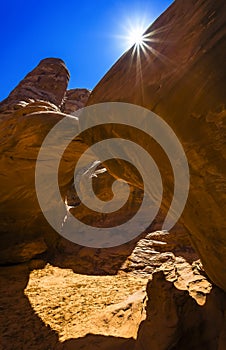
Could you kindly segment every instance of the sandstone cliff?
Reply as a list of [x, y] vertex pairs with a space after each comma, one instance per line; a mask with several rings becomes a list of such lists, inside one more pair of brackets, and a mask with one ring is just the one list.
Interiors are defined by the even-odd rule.
[[[145, 47], [145, 51], [141, 52], [139, 58], [133, 48], [123, 55], [94, 89], [89, 100], [89, 104], [110, 101], [120, 101], [138, 104], [155, 112], [167, 122], [175, 132], [182, 144], [186, 153], [190, 169], [190, 194], [182, 218], [184, 224], [190, 233], [193, 242], [211, 279], [219, 286], [226, 290], [226, 260], [225, 182], [225, 130], [226, 112], [225, 107], [226, 101], [225, 88], [226, 72], [225, 68], [226, 56], [226, 22], [225, 18], [226, 10], [226, 4], [224, 0], [215, 1], [209, 0], [204, 1], [176, 0], [170, 7], [147, 31], [150, 41], [145, 42], [149, 48]], [[149, 139], [139, 132], [134, 133], [131, 128], [116, 128], [112, 131], [119, 137], [128, 138], [136, 142], [145, 148], [155, 159], [166, 183], [165, 206], [169, 206], [173, 193], [173, 177], [161, 150]], [[122, 176], [132, 183], [142, 186], [137, 177], [128, 166], [119, 161], [111, 164], [110, 171], [118, 176]], [[106, 126], [99, 130], [98, 135], [92, 135], [92, 142], [103, 137], [110, 136], [112, 130]]]
[[[45, 137], [54, 125], [68, 114], [72, 114], [85, 105], [89, 95], [89, 91], [85, 89], [78, 89], [66, 90], [69, 74], [62, 60], [52, 58], [42, 60], [36, 68], [26, 76], [7, 98], [0, 105], [1, 131], [1, 155], [0, 162], [2, 171], [0, 175], [1, 181], [1, 199], [0, 203], [1, 221], [0, 235], [1, 239], [1, 250], [0, 264], [15, 263], [27, 261], [36, 256], [45, 253], [49, 256], [56, 255], [55, 262], [62, 265], [74, 268], [82, 273], [88, 269], [89, 273], [115, 273], [123, 266], [123, 270], [146, 270], [150, 270], [147, 262], [138, 267], [141, 256], [145, 257], [145, 251], [149, 245], [153, 246], [151, 238], [142, 241], [135, 254], [127, 261], [140, 237], [123, 246], [110, 249], [91, 249], [74, 244], [62, 238], [51, 227], [45, 219], [38, 203], [35, 187], [35, 168], [37, 156], [41, 145]], [[70, 212], [78, 218], [87, 224], [107, 228], [128, 220], [135, 214], [141, 203], [143, 197], [141, 189], [131, 186], [129, 199], [122, 209], [110, 215], [93, 212], [81, 203], [73, 188], [73, 172], [75, 163], [88, 147], [80, 137], [70, 147], [64, 155], [61, 163], [59, 176], [62, 198], [66, 197], [67, 203], [71, 208]], [[162, 260], [170, 259], [169, 251], [184, 254], [189, 250], [189, 254], [194, 255], [186, 231], [178, 224], [171, 236], [181, 235], [173, 246], [166, 245], [165, 249], [159, 251], [161, 257], [153, 257], [156, 262], [153, 266], [160, 264]], [[101, 164], [93, 174], [88, 173], [82, 176], [93, 176], [93, 185], [97, 194], [103, 201], [111, 198], [111, 186], [114, 179]], [[161, 227], [162, 215], [161, 213], [149, 229], [156, 230]], [[49, 208], [55, 205], [52, 195], [48, 187], [49, 203]], [[144, 215], [149, 216], [148, 209]], [[171, 240], [170, 235], [167, 240]]]
[[[69, 78], [69, 73], [63, 61], [55, 58], [49, 58], [41, 61], [37, 67], [24, 78], [5, 100], [0, 103], [1, 134], [0, 157], [1, 175], [1, 199], [0, 203], [1, 223], [1, 255], [0, 260], [1, 264], [22, 262], [30, 259], [34, 256], [54, 248], [58, 235], [45, 220], [37, 200], [35, 188], [35, 163], [42, 141], [53, 126], [65, 116], [59, 108], [67, 108], [67, 94], [71, 95], [71, 91], [66, 91]], [[70, 99], [76, 104], [83, 106], [88, 94], [88, 90], [78, 90]], [[74, 151], [78, 158], [87, 146], [81, 140], [77, 144]], [[71, 183], [72, 177], [65, 173], [66, 177], [61, 178], [64, 185]], [[82, 91], [86, 97], [81, 96]], [[70, 156], [74, 159], [74, 154]]]
[[[68, 71], [61, 59], [45, 59], [26, 77], [0, 105], [1, 135], [0, 149], [1, 185], [0, 213], [1, 217], [0, 241], [0, 266], [1, 330], [1, 346], [6, 350], [19, 348], [30, 349], [65, 349], [142, 350], [193, 349], [224, 350], [226, 345], [226, 294], [220, 287], [226, 290], [225, 250], [226, 242], [224, 213], [225, 209], [225, 91], [225, 16], [226, 6], [224, 1], [200, 0], [177, 0], [147, 31], [155, 40], [149, 42], [150, 48], [138, 58], [132, 49], [123, 55], [96, 87], [89, 98], [89, 91], [85, 89], [66, 90], [69, 77]], [[120, 137], [130, 138], [146, 148], [155, 159], [165, 180], [164, 204], [154, 223], [140, 236], [128, 244], [109, 249], [93, 249], [73, 244], [57, 234], [46, 221], [37, 201], [35, 187], [35, 164], [41, 143], [50, 129], [68, 113], [74, 113], [87, 103], [91, 104], [106, 101], [123, 101], [141, 105], [154, 111], [173, 128], [183, 145], [189, 162], [191, 179], [191, 186], [188, 201], [180, 223], [170, 232], [161, 232], [161, 225], [173, 192], [173, 178], [165, 153], [142, 134], [131, 129], [119, 127], [112, 130]], [[111, 135], [111, 130], [106, 126], [76, 139], [65, 153], [61, 163], [59, 179], [62, 197], [66, 199], [72, 213], [89, 224], [107, 227], [133, 215], [142, 198], [142, 185], [137, 174], [130, 169], [128, 164], [117, 162], [99, 166], [94, 175], [93, 184], [99, 197], [106, 200], [111, 196], [108, 190], [115, 177], [121, 177], [129, 181], [133, 195], [121, 212], [110, 217], [90, 212], [82, 205], [73, 189], [73, 171], [75, 162], [92, 142]], [[189, 242], [189, 234], [204, 265], [204, 270]], [[149, 282], [144, 293], [147, 277]]]

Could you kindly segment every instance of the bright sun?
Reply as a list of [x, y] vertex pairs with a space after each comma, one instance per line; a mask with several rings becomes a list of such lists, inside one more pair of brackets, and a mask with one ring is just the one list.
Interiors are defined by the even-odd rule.
[[147, 28], [148, 22], [145, 18], [139, 17], [135, 17], [132, 19], [128, 19], [124, 21], [122, 29], [123, 29], [123, 34], [117, 36], [125, 50], [126, 50], [130, 49], [133, 45], [137, 50], [138, 48], [143, 46], [143, 45], [147, 35], [144, 34]]
[[129, 32], [127, 37], [128, 47], [130, 47], [134, 45], [138, 46], [142, 45], [144, 40], [144, 36], [143, 35], [144, 29], [140, 27], [136, 27], [138, 28], [131, 28], [131, 30]]
[[148, 30], [150, 25], [151, 21], [144, 17], [136, 15], [130, 18], [126, 18], [123, 22], [122, 27], [121, 25], [122, 31], [122, 35], [114, 35], [117, 39], [119, 44], [125, 52], [126, 51], [133, 47], [132, 54], [133, 58], [136, 55], [138, 58], [143, 52], [146, 57], [148, 57], [148, 51], [155, 55], [161, 55], [157, 51], [153, 46], [152, 43], [159, 42], [159, 39], [155, 36], [161, 32], [167, 30], [167, 27], [162, 27], [157, 30], [152, 31]]
[[157, 36], [161, 33], [169, 30], [169, 26], [167, 25], [162, 26], [158, 29], [152, 30], [150, 26], [152, 22], [150, 19], [151, 17], [148, 18], [138, 14], [130, 18], [126, 17], [121, 23], [121, 35], [114, 35], [117, 40], [118, 45], [122, 48], [123, 52], [130, 50], [131, 66], [134, 61], [136, 64], [136, 79], [142, 79], [142, 70], [143, 56], [149, 62], [152, 57], [155, 57], [165, 64], [172, 64], [172, 61], [168, 59], [165, 55], [158, 51], [158, 44], [162, 40]]

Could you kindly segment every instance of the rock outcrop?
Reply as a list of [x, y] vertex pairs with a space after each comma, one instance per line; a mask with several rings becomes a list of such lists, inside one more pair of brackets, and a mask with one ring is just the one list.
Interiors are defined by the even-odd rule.
[[[35, 186], [35, 165], [40, 147], [46, 135], [56, 123], [66, 116], [59, 110], [64, 100], [69, 77], [69, 73], [63, 61], [59, 59], [50, 58], [41, 61], [37, 67], [25, 77], [22, 81], [0, 105], [1, 134], [0, 151], [0, 164], [1, 198], [0, 203], [1, 227], [0, 232], [1, 246], [0, 263], [3, 264], [27, 261], [33, 257], [44, 252], [48, 249], [52, 250], [55, 246], [58, 235], [45, 220], [37, 200]], [[77, 143], [69, 157], [80, 156], [87, 147], [80, 139]], [[72, 176], [66, 172], [61, 178], [63, 186], [72, 182]], [[73, 161], [67, 170], [75, 163]]]
[[[136, 172], [132, 171], [128, 163], [117, 162], [101, 165], [92, 173], [95, 192], [100, 199], [107, 200], [112, 196], [109, 190], [115, 177], [122, 177], [131, 184], [129, 201], [122, 210], [111, 216], [90, 212], [81, 203], [73, 189], [74, 163], [91, 143], [112, 135], [132, 139], [150, 152], [158, 165], [166, 186], [162, 208], [152, 226], [130, 243], [111, 249], [92, 249], [74, 244], [59, 236], [46, 221], [36, 198], [35, 181], [35, 166], [39, 150], [43, 140], [52, 127], [66, 116], [85, 106], [90, 92], [84, 88], [66, 91], [69, 73], [61, 59], [45, 59], [26, 77], [0, 105], [1, 134], [0, 149], [0, 180], [1, 184], [0, 209], [1, 220], [0, 235], [0, 265], [18, 265], [0, 267], [1, 309], [1, 337], [4, 349], [11, 350], [16, 348], [51, 349], [155, 350], [226, 349], [226, 293], [220, 287], [226, 290], [225, 179], [225, 99], [224, 86], [226, 78], [224, 65], [226, 49], [225, 1], [201, 0], [177, 0], [148, 30], [150, 34], [149, 49], [137, 56], [132, 54], [133, 48], [123, 56], [96, 87], [88, 101], [89, 105], [106, 101], [122, 101], [141, 105], [157, 113], [172, 127], [183, 145], [189, 162], [191, 177], [191, 188], [187, 204], [181, 221], [171, 232], [161, 231], [161, 224], [173, 193], [173, 174], [164, 152], [142, 133], [126, 127], [101, 127], [76, 139], [64, 153], [59, 170], [59, 183], [62, 197], [70, 208], [71, 213], [87, 223], [99, 227], [109, 227], [129, 218], [135, 213], [142, 199], [142, 184]], [[95, 333], [102, 327], [104, 334], [88, 334], [86, 323], [87, 289], [91, 289], [93, 307], [96, 312], [89, 321]], [[122, 291], [129, 280], [137, 287], [123, 298], [112, 304], [112, 289], [118, 297], [119, 286]], [[95, 294], [99, 297], [101, 276], [87, 276], [118, 274], [118, 276], [105, 276], [102, 282], [107, 293], [103, 300], [103, 309], [96, 305]], [[137, 295], [133, 292], [144, 285], [146, 277], [150, 278], [145, 302], [143, 288]], [[190, 245], [188, 231], [204, 265], [206, 275], [196, 254]], [[80, 330], [80, 338], [75, 339], [75, 325]], [[48, 193], [50, 207], [52, 204], [52, 193]], [[63, 327], [63, 341], [58, 337]], [[77, 300], [77, 288], [82, 294]], [[219, 286], [211, 284], [209, 277]], [[74, 323], [70, 321], [74, 311]], [[122, 333], [116, 332], [119, 327]]]
[[136, 344], [135, 345], [135, 350], [145, 349], [162, 350], [171, 349], [175, 350], [206, 349], [210, 350], [215, 349], [224, 350], [226, 342], [226, 319], [225, 315], [226, 307], [226, 297], [224, 292], [209, 282], [197, 263], [190, 265], [181, 259], [179, 259], [173, 264], [161, 267], [161, 271], [155, 273], [152, 280], [148, 283], [147, 290], [148, 300], [146, 309], [147, 315], [146, 320], [141, 323]]
[[[133, 48], [123, 56], [96, 87], [89, 100], [89, 104], [107, 101], [123, 101], [139, 104], [156, 112], [173, 128], [183, 145], [189, 162], [191, 178], [189, 198], [182, 219], [192, 238], [194, 244], [211, 279], [220, 287], [226, 289], [225, 250], [226, 243], [224, 214], [225, 208], [225, 150], [224, 146], [225, 124], [225, 96], [224, 92], [225, 72], [224, 62], [225, 58], [225, 2], [221, 0], [217, 3], [210, 0], [204, 2], [200, 0], [191, 6], [190, 2], [177, 0], [147, 31], [153, 41], [148, 42], [149, 48], [138, 56], [132, 54]], [[66, 90], [69, 74], [63, 62], [58, 59], [46, 59], [41, 62], [14, 90], [0, 105], [2, 135], [1, 142], [1, 214], [3, 219], [1, 228], [2, 246], [1, 263], [24, 261], [44, 251], [56, 242], [56, 236], [44, 219], [36, 199], [34, 184], [34, 168], [38, 152], [43, 139], [52, 126], [64, 117], [62, 110], [71, 112], [84, 105], [89, 94], [87, 90]], [[167, 187], [163, 206], [167, 207], [172, 199], [173, 185], [172, 171], [166, 171], [167, 164], [162, 157], [162, 152], [152, 142], [133, 130], [118, 128], [117, 136], [131, 139], [150, 151], [154, 148], [154, 157], [162, 174], [164, 173]], [[70, 164], [70, 153], [65, 164], [69, 167], [62, 178], [64, 192], [72, 182], [74, 152], [78, 158], [87, 147], [85, 143], [91, 142], [87, 132], [83, 141], [79, 139], [73, 151], [73, 163]], [[123, 177], [136, 186], [142, 187], [135, 173], [130, 171], [128, 164], [121, 166], [120, 161], [108, 169], [112, 174]], [[107, 126], [92, 135], [92, 142], [101, 135], [110, 136], [110, 131]], [[16, 250], [11, 250], [12, 245]]]
[[37, 260], [32, 263], [6, 267], [0, 267], [0, 289], [1, 311], [0, 316], [1, 324], [0, 331], [2, 349], [7, 350], [12, 350], [16, 348], [26, 348], [38, 350], [49, 349], [67, 349], [136, 350], [165, 350], [170, 349], [179, 350], [204, 349], [211, 350], [215, 349], [224, 350], [226, 342], [226, 297], [224, 292], [210, 283], [199, 262], [189, 264], [183, 259], [178, 257], [174, 262], [163, 264], [148, 283], [147, 288], [147, 297], [145, 298], [145, 288], [146, 280], [139, 277], [124, 274], [116, 276], [90, 276], [74, 274], [72, 270], [55, 267]]
[[5, 104], [10, 105], [15, 105], [17, 101], [29, 101], [29, 99], [46, 101], [54, 104], [58, 107], [62, 104], [63, 98], [64, 98], [70, 75], [68, 70], [65, 65], [65, 63], [60, 59], [52, 58], [48, 58], [41, 61], [38, 66], [29, 73], [18, 85], [2, 103], [1, 106]]
[[[148, 257], [144, 258], [146, 248], [149, 249], [153, 244], [150, 237], [142, 240], [138, 248], [131, 258], [133, 263], [126, 259], [131, 255], [140, 237], [122, 246], [109, 249], [92, 249], [74, 244], [60, 237], [50, 226], [45, 219], [37, 201], [35, 185], [35, 169], [36, 161], [40, 147], [45, 137], [54, 125], [68, 114], [72, 114], [85, 105], [89, 95], [89, 91], [85, 89], [77, 89], [66, 91], [66, 83], [68, 79], [68, 72], [63, 62], [57, 59], [46, 59], [41, 62], [14, 90], [0, 105], [1, 131], [1, 156], [0, 161], [2, 170], [0, 177], [2, 186], [0, 206], [1, 218], [1, 249], [0, 264], [16, 263], [28, 261], [35, 256], [48, 252], [48, 256], [55, 254], [54, 263], [72, 268], [81, 273], [88, 271], [92, 274], [114, 274], [124, 266], [125, 271], [142, 270], [138, 262], [143, 259], [143, 269], [145, 274], [150, 273]], [[62, 196], [70, 207], [70, 212], [80, 220], [89, 225], [101, 227], [111, 227], [128, 221], [137, 211], [142, 201], [143, 193], [141, 189], [131, 186], [129, 199], [122, 209], [112, 214], [97, 213], [90, 210], [81, 203], [73, 187], [73, 172], [75, 164], [78, 159], [88, 147], [82, 139], [78, 137], [64, 154], [60, 167], [59, 178]], [[105, 201], [111, 198], [111, 187], [114, 179], [101, 164], [96, 170], [81, 175], [85, 177], [92, 177], [95, 192], [99, 198]], [[174, 231], [181, 235], [176, 247], [181, 251], [185, 252], [190, 245], [187, 234], [181, 227]], [[167, 254], [169, 247], [156, 258], [157, 267], [165, 259], [161, 254]], [[157, 230], [163, 218], [159, 217], [149, 230]], [[49, 207], [56, 204], [51, 201], [51, 194], [49, 191]], [[54, 91], [55, 85], [59, 87]], [[145, 215], [149, 215], [148, 209]], [[147, 234], [147, 230], [142, 237]]]
[[[2, 264], [11, 263], [15, 263], [28, 260], [34, 256], [47, 250], [46, 240], [44, 238], [44, 233], [47, 226], [43, 219], [36, 197], [35, 186], [35, 163], [41, 143], [45, 135], [48, 131], [48, 126], [55, 124], [54, 117], [57, 117], [59, 110], [53, 105], [47, 102], [40, 101], [28, 102], [18, 102], [15, 109], [9, 116], [3, 111], [1, 115], [3, 120], [1, 123], [1, 156], [0, 160], [1, 166], [1, 201], [0, 205], [1, 217], [1, 258], [0, 260]], [[55, 233], [52, 231], [51, 235], [46, 235], [55, 237]], [[33, 116], [27, 120], [32, 112]], [[48, 117], [51, 112], [51, 121]], [[40, 113], [43, 113], [40, 119]]]
[[64, 102], [62, 108], [61, 108], [63, 112], [67, 114], [71, 114], [80, 109], [84, 107], [87, 103], [88, 99], [90, 95], [90, 91], [86, 89], [73, 89], [66, 91], [66, 93], [64, 98]]
[[[181, 142], [186, 154], [190, 169], [190, 194], [182, 218], [184, 224], [188, 230], [209, 276], [217, 285], [226, 290], [226, 258], [225, 183], [225, 141], [226, 101], [225, 90], [226, 72], [225, 68], [226, 54], [226, 4], [224, 0], [215, 1], [211, 0], [202, 1], [176, 0], [164, 14], [159, 17], [147, 31], [148, 39], [144, 50], [140, 49], [140, 56], [133, 48], [123, 55], [100, 82], [92, 93], [88, 105], [102, 102], [119, 101], [141, 105], [151, 110], [163, 118], [174, 131]], [[165, 183], [166, 190], [164, 198], [164, 206], [169, 207], [173, 194], [173, 176], [167, 161], [151, 139], [140, 132], [127, 127], [115, 127], [113, 133], [122, 138], [128, 138], [144, 147], [153, 157], [157, 163]], [[114, 175], [127, 179], [130, 183], [142, 186], [129, 165], [119, 160], [114, 162], [109, 169]], [[86, 137], [86, 142], [92, 142], [112, 135], [112, 129], [106, 125], [99, 129], [98, 135], [90, 134], [90, 140]]]
[[[163, 264], [171, 264], [175, 261], [177, 257], [182, 257], [187, 261], [191, 263], [199, 258], [191, 246], [189, 238], [186, 232], [178, 225], [173, 232], [156, 231], [151, 233], [145, 232], [133, 240], [125, 244], [115, 247], [98, 249], [80, 246], [72, 243], [64, 238], [60, 238], [57, 244], [56, 251], [57, 252], [51, 262], [57, 266], [70, 268], [79, 273], [84, 273], [92, 275], [112, 275], [123, 272], [128, 273], [132, 273], [147, 278], [153, 274]], [[112, 224], [117, 223], [117, 218], [113, 219]], [[154, 231], [155, 226], [151, 227]], [[94, 219], [91, 215], [93, 221]]]

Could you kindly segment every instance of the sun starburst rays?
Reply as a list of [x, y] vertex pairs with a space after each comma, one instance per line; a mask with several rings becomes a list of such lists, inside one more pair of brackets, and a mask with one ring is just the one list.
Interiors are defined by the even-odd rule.
[[[140, 90], [140, 97], [143, 98], [144, 94], [143, 88], [144, 86], [143, 82], [144, 80], [145, 70], [147, 66], [145, 63], [145, 60], [149, 65], [157, 59], [164, 65], [169, 65], [174, 66], [173, 62], [163, 54], [160, 48], [162, 43], [167, 41], [158, 35], [169, 30], [168, 26], [164, 26], [152, 31], [145, 30], [138, 32], [137, 36], [132, 33], [131, 36], [124, 37], [124, 39], [130, 37], [130, 45], [133, 40], [133, 44], [129, 46], [129, 50], [131, 50], [131, 57], [128, 69], [129, 71], [135, 68], [135, 84]], [[167, 37], [167, 34], [163, 36]]]
[[[119, 44], [123, 48], [125, 52], [128, 52], [130, 59], [128, 62], [127, 70], [128, 74], [134, 70], [135, 75], [135, 79], [134, 83], [136, 87], [137, 91], [137, 95], [143, 98], [144, 94], [144, 84], [145, 74], [146, 70], [152, 67], [152, 63], [156, 60], [161, 64], [165, 66], [174, 66], [174, 62], [164, 55], [164, 51], [165, 43], [170, 41], [168, 40], [169, 34], [169, 25], [165, 25], [153, 30], [147, 29], [148, 25], [147, 19], [140, 17], [135, 17], [129, 20], [125, 20], [122, 26], [122, 31], [124, 34], [114, 36], [118, 39]], [[138, 90], [142, 90], [139, 93]]]

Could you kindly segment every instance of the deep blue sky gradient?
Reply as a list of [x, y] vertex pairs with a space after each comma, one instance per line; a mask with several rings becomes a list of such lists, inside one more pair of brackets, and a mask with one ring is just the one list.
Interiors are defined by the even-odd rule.
[[131, 23], [138, 18], [145, 18], [147, 26], [153, 22], [173, 1], [169, 0], [86, 0], [80, 1], [74, 0], [56, 1], [50, 0], [2, 0], [0, 6], [0, 37], [1, 41], [0, 72], [1, 81], [0, 88], [0, 100], [6, 97], [9, 93], [27, 73], [35, 67], [41, 59], [48, 57], [58, 57], [64, 60], [71, 73], [69, 88], [84, 87], [92, 89], [120, 56], [125, 50], [122, 40], [115, 36], [124, 34], [124, 27], [129, 19]]

